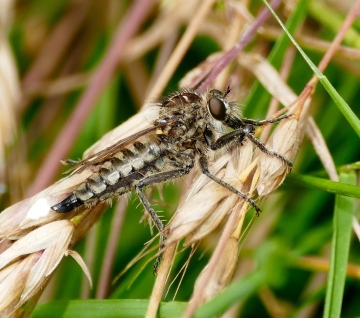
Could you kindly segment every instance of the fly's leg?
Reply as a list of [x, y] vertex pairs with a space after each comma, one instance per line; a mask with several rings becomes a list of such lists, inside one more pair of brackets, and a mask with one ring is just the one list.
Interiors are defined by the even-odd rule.
[[246, 132], [245, 128], [244, 131], [246, 135], [246, 136], [250, 141], [256, 145], [256, 147], [260, 149], [261, 151], [270, 156], [276, 157], [277, 158], [283, 162], [289, 167], [290, 171], [291, 171], [293, 167], [293, 163], [280, 154], [274, 151], [272, 151], [266, 148], [264, 144], [254, 137], [253, 134]]
[[155, 262], [153, 270], [154, 275], [156, 275], [159, 266], [161, 261], [162, 255], [162, 250], [164, 247], [164, 242], [166, 239], [162, 233], [163, 229], [164, 229], [164, 225], [161, 220], [158, 216], [143, 192], [143, 188], [147, 186], [155, 184], [160, 183], [173, 179], [175, 179], [189, 173], [191, 166], [188, 167], [159, 173], [146, 177], [142, 179], [135, 185], [135, 189], [138, 196], [145, 209], [149, 214], [155, 225], [160, 233], [160, 241], [159, 254]]
[[214, 135], [211, 129], [207, 128], [204, 133], [204, 137], [207, 143], [212, 150], [217, 150], [222, 148], [232, 143], [235, 144], [241, 144], [244, 140], [246, 136], [242, 128], [237, 129], [222, 136], [216, 140]]
[[247, 195], [239, 191], [232, 186], [209, 172], [207, 159], [205, 156], [201, 156], [199, 160], [200, 167], [202, 172], [203, 173], [208, 177], [217, 183], [226, 188], [230, 191], [234, 193], [245, 200], [247, 202], [254, 208], [256, 212], [256, 216], [260, 216], [259, 215], [261, 211], [259, 207], [257, 205], [254, 200], [250, 199]]
[[[212, 150], [216, 150], [222, 148], [227, 145], [231, 143], [241, 143], [247, 138], [257, 146], [260, 150], [268, 155], [278, 158], [280, 160], [289, 167], [291, 172], [293, 165], [291, 161], [290, 161], [280, 154], [274, 151], [268, 150], [263, 143], [262, 143], [257, 139], [254, 136], [255, 129], [253, 124], [248, 124], [243, 127], [226, 134], [222, 136], [215, 141], [211, 131], [206, 131], [205, 137], [209, 145]], [[284, 115], [273, 120], [279, 121], [292, 115]], [[263, 121], [257, 122], [253, 121], [261, 125]], [[273, 124], [273, 121], [269, 122]], [[250, 119], [246, 121], [251, 121]]]
[[63, 160], [61, 162], [66, 165], [74, 165], [80, 162], [82, 160], [67, 159]]
[[286, 115], [279, 116], [279, 117], [262, 120], [259, 121], [245, 118], [240, 119], [246, 124], [248, 124], [254, 126], [264, 126], [268, 124], [278, 123], [279, 122], [285, 119], [293, 116], [293, 114], [284, 114]]

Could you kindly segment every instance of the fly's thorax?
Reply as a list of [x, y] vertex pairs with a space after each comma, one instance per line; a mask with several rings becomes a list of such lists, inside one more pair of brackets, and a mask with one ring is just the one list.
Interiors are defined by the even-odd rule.
[[183, 91], [176, 92], [173, 94], [169, 96], [161, 102], [161, 106], [165, 108], [172, 109], [180, 108], [180, 109], [189, 105], [198, 105], [202, 100], [202, 96], [196, 92], [195, 91], [185, 90], [181, 90]]

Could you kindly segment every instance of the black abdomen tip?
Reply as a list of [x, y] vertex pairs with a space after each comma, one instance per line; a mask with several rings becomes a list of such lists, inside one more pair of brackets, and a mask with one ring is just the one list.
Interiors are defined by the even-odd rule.
[[75, 209], [75, 208], [80, 206], [83, 205], [84, 202], [79, 199], [74, 195], [76, 194], [73, 194], [71, 195], [59, 203], [51, 207], [51, 209], [57, 212], [61, 213], [65, 213], [70, 212]]

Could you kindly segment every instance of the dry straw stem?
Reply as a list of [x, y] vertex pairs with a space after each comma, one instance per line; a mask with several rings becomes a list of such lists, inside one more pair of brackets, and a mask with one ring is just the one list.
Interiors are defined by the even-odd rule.
[[283, 318], [289, 317], [294, 310], [293, 306], [289, 303], [285, 301], [281, 300], [278, 299], [274, 293], [270, 288], [265, 287], [259, 291], [258, 295], [266, 309], [270, 317]]
[[177, 244], [168, 245], [168, 248], [164, 251], [162, 263], [159, 269], [156, 281], [155, 282], [151, 297], [149, 301], [149, 304], [146, 315], [146, 318], [157, 317], [157, 313], [160, 302], [161, 302], [167, 281], [170, 274], [171, 267], [172, 267], [176, 249]]
[[90, 84], [83, 94], [79, 101], [74, 113], [61, 131], [40, 170], [29, 192], [30, 196], [49, 184], [52, 177], [58, 169], [58, 158], [65, 158], [68, 151], [71, 145], [68, 141], [74, 138], [79, 132], [88, 114], [94, 106], [97, 99], [102, 91], [106, 86], [114, 73], [118, 64], [123, 57], [124, 49], [132, 36], [137, 32], [149, 11], [151, 10], [155, 3], [154, 1], [144, 0], [138, 0], [130, 6], [129, 12], [127, 12], [125, 20], [121, 22], [118, 26], [110, 46], [101, 63], [95, 71]]
[[[124, 221], [126, 210], [127, 203], [127, 199], [124, 195], [119, 201], [114, 212], [113, 220], [111, 223], [110, 235], [109, 235], [107, 247], [104, 255], [97, 288], [96, 295], [96, 299], [101, 299], [106, 297], [108, 292], [111, 279], [112, 270], [116, 254], [119, 236]], [[89, 253], [94, 253], [94, 244], [90, 244], [86, 246], [89, 248]]]
[[83, 24], [87, 15], [89, 7], [88, 3], [79, 1], [80, 2], [73, 2], [69, 7], [68, 11], [64, 14], [48, 36], [40, 50], [36, 58], [32, 63], [23, 78], [23, 83], [24, 97], [21, 102], [21, 111], [24, 111], [28, 106], [32, 100], [32, 95], [40, 89], [41, 91], [42, 82], [48, 78], [60, 64], [61, 60], [66, 52], [70, 47], [76, 35]]
[[[330, 267], [329, 260], [328, 258], [323, 258], [311, 256], [306, 256], [308, 257], [303, 257], [299, 258], [295, 265], [296, 266], [300, 268], [307, 269], [314, 271], [328, 272]], [[346, 277], [351, 277], [356, 279], [360, 279], [360, 267], [357, 265], [352, 264], [348, 264], [347, 267], [346, 273], [347, 273]]]
[[[322, 136], [313, 119], [309, 121], [308, 135], [311, 140], [318, 155], [330, 177], [334, 181], [338, 181], [339, 179], [334, 162]], [[339, 48], [341, 43], [347, 32], [358, 15], [360, 11], [360, 1], [357, 1], [349, 12], [344, 21], [339, 31], [334, 39], [330, 45], [329, 48], [319, 64], [318, 68], [321, 72], [325, 72], [324, 71], [334, 55]], [[319, 80], [314, 74], [309, 83], [309, 87], [315, 87]]]
[[[258, 56], [253, 56], [241, 55], [238, 61], [243, 67], [254, 73], [254, 74], [265, 86], [265, 82], [268, 90], [282, 105], [289, 105], [296, 99], [296, 95], [288, 88], [278, 86], [276, 81], [272, 81], [272, 72], [270, 71], [271, 67], [265, 60]], [[333, 176], [336, 170], [329, 150], [324, 139], [315, 123], [314, 119], [310, 116], [307, 121], [305, 120], [300, 120], [300, 134], [306, 132], [307, 136], [312, 142], [315, 149], [324, 167], [330, 176]], [[302, 94], [302, 98], [308, 97], [308, 101], [305, 103], [308, 110], [311, 100], [312, 87], [311, 85], [306, 88]], [[258, 66], [254, 68], [248, 67], [249, 63], [252, 65], [256, 64]], [[257, 62], [250, 62], [249, 59], [257, 59]], [[302, 135], [300, 135], [298, 140], [302, 140]], [[304, 114], [306, 114], [307, 110], [305, 110]], [[304, 129], [303, 125], [305, 125], [305, 130]]]
[[15, 138], [16, 124], [16, 111], [20, 97], [19, 79], [16, 66], [7, 38], [8, 29], [12, 21], [13, 9], [13, 1], [10, 0], [0, 1], [0, 115], [0, 187], [3, 187], [5, 182], [6, 167], [5, 158], [6, 149], [12, 144]]
[[[132, 39], [126, 49], [124, 56], [127, 62], [131, 62], [143, 56], [149, 51], [157, 47], [180, 29], [181, 25], [186, 25], [187, 28], [182, 38], [178, 44], [173, 56], [169, 61], [173, 60], [171, 68], [173, 73], [173, 67], [177, 65], [190, 45], [192, 40], [196, 34], [206, 34], [216, 39], [218, 43], [223, 43], [225, 39], [219, 32], [219, 28], [223, 26], [224, 21], [220, 20], [216, 14], [210, 21], [204, 19], [206, 14], [210, 13], [209, 8], [214, 1], [204, 1], [196, 0], [188, 2], [184, 6], [182, 1], [172, 1], [162, 2], [160, 8], [160, 14], [154, 23], [142, 34]], [[159, 95], [152, 93], [151, 95]]]
[[199, 27], [206, 16], [215, 2], [215, 0], [206, 0], [200, 2], [200, 7], [195, 11], [195, 15], [191, 21], [185, 33], [178, 44], [173, 53], [167, 62], [159, 78], [152, 88], [149, 94], [150, 97], [157, 96], [159, 95], [175, 71], [181, 60], [185, 54], [186, 50], [196, 35]]
[[[314, 37], [310, 35], [302, 34], [304, 33], [294, 34], [294, 37], [297, 42], [302, 48], [307, 49], [321, 53], [325, 53], [329, 50], [331, 43]], [[343, 46], [339, 46], [334, 53], [334, 57], [338, 58], [342, 61], [360, 61], [360, 51], [351, 47]], [[282, 29], [278, 27], [272, 27], [270, 26], [265, 29], [265, 28], [260, 31], [260, 34], [266, 38], [272, 40], [277, 40], [282, 33]]]
[[[234, 237], [230, 237], [226, 242], [224, 249], [220, 258], [217, 265], [214, 270], [211, 274], [211, 280], [207, 283], [208, 277], [209, 267], [206, 267], [197, 279], [194, 288], [194, 294], [198, 293], [200, 296], [199, 302], [203, 303], [210, 299], [223, 290], [224, 286], [225, 286], [230, 282], [232, 278], [237, 264], [239, 248], [238, 242], [238, 238]], [[195, 300], [194, 296], [190, 301], [189, 308]], [[203, 286], [206, 285], [206, 289], [204, 291]]]
[[[196, 80], [191, 87], [197, 87], [199, 84], [198, 91], [200, 92], [204, 91], [224, 69], [228, 65], [230, 64], [245, 47], [254, 36], [258, 30], [265, 22], [269, 18], [270, 14], [269, 10], [265, 7], [258, 15], [254, 21], [244, 32], [241, 36], [237, 43], [229, 50], [222, 55], [217, 62], [214, 67], [214, 68], [205, 73]], [[281, 1], [279, 0], [272, 0], [270, 7], [274, 10], [278, 7]]]

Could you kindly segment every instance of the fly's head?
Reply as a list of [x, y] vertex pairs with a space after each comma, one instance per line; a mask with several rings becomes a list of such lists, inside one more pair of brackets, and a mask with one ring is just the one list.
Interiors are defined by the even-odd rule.
[[225, 93], [215, 89], [210, 90], [207, 94], [207, 108], [209, 116], [209, 120], [214, 129], [219, 132], [223, 132], [227, 130], [226, 128], [238, 129], [243, 127], [245, 125], [241, 119], [240, 109], [236, 102], [231, 102], [227, 100], [227, 96], [230, 92], [230, 88], [228, 87]]

